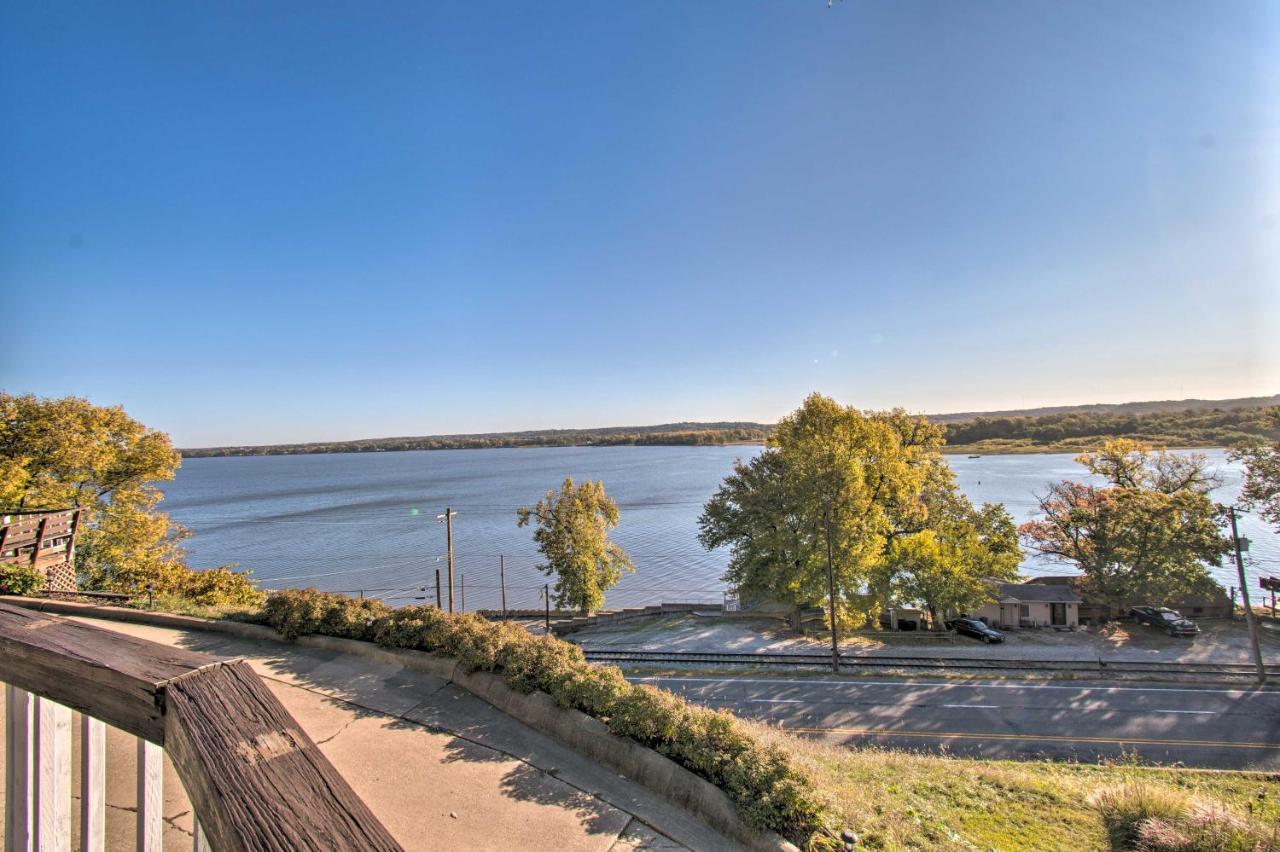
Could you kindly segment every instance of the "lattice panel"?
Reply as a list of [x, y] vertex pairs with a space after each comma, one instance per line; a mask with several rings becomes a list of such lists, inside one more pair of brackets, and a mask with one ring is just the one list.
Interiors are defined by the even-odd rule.
[[68, 562], [62, 562], [46, 567], [45, 574], [44, 592], [73, 592], [77, 591], [76, 577], [73, 566]]

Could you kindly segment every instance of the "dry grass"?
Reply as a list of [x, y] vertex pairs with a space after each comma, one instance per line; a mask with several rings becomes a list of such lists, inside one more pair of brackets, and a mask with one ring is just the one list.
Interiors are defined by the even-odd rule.
[[[796, 737], [765, 725], [753, 725], [760, 736], [789, 750], [846, 825], [860, 837], [859, 847], [895, 850], [1059, 850], [1104, 849], [1194, 850], [1277, 849], [1273, 839], [1280, 820], [1280, 776], [1144, 768], [1131, 764], [1104, 766], [1045, 762], [983, 761], [873, 748], [845, 748]], [[1233, 836], [1268, 840], [1272, 845], [1212, 845], [1215, 840]], [[1161, 830], [1166, 837], [1199, 838], [1200, 845], [1155, 845]], [[1147, 817], [1167, 818], [1147, 824], [1145, 836], [1137, 825]], [[1231, 826], [1249, 829], [1233, 835]]]
[[134, 608], [210, 619], [224, 619], [242, 621], [256, 621], [260, 619], [261, 607], [235, 604], [204, 605], [195, 602], [183, 596], [170, 593], [154, 594], [149, 606], [145, 595], [134, 598], [126, 605]]

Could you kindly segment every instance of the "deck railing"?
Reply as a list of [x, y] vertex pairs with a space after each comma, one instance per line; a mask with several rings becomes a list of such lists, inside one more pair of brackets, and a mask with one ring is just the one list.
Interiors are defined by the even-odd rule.
[[80, 850], [98, 852], [105, 847], [105, 728], [107, 724], [137, 737], [137, 849], [152, 852], [162, 849], [162, 756], [167, 752], [195, 810], [194, 850], [397, 850], [401, 848], [244, 660], [229, 661], [124, 635], [75, 621], [0, 603], [0, 681], [5, 682], [5, 850], [70, 850], [72, 821], [72, 709], [81, 712]]

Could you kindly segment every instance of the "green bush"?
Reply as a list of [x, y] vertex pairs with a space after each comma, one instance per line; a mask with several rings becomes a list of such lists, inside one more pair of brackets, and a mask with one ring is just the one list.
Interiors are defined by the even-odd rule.
[[0, 594], [27, 596], [35, 594], [42, 588], [44, 580], [43, 575], [36, 569], [30, 565], [18, 564], [0, 564]]
[[264, 621], [288, 639], [310, 634], [319, 634], [354, 639], [372, 640], [376, 634], [375, 623], [392, 611], [380, 601], [372, 599], [355, 599], [340, 594], [320, 592], [313, 588], [278, 592], [269, 596], [263, 610]]
[[575, 709], [604, 721], [613, 733], [630, 738], [661, 753], [725, 790], [750, 826], [778, 832], [803, 845], [826, 844], [827, 807], [811, 792], [812, 787], [781, 749], [761, 743], [729, 713], [694, 707], [667, 691], [628, 683], [617, 668], [587, 664], [580, 647], [549, 636], [535, 636], [515, 624], [489, 621], [474, 615], [449, 615], [430, 605], [390, 609], [380, 603], [306, 589], [278, 591], [270, 596], [263, 610], [263, 620], [289, 639], [313, 633], [371, 640], [385, 647], [414, 649], [456, 657], [466, 669], [498, 672], [509, 686], [522, 692], [545, 691], [562, 707]]
[[205, 570], [188, 570], [180, 577], [176, 593], [195, 605], [210, 607], [234, 606], [241, 607], [260, 607], [266, 597], [246, 571], [235, 571], [232, 564]]

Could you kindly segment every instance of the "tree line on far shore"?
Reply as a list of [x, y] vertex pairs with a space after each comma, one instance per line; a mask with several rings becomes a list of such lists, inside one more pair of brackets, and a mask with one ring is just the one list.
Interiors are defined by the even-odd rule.
[[[1108, 438], [1129, 438], [1157, 446], [1182, 447], [1228, 447], [1259, 440], [1280, 441], [1276, 406], [1225, 409], [1192, 409], [1143, 413], [1077, 412], [1029, 416], [977, 416], [967, 421], [942, 423], [944, 449], [996, 452], [1067, 451], [1095, 448]], [[775, 428], [770, 424], [737, 422], [668, 424], [646, 427], [619, 427], [595, 430], [550, 430], [526, 432], [371, 439], [315, 443], [182, 449], [183, 457], [279, 455], [422, 450], [629, 445], [709, 446], [742, 443], [765, 443]], [[941, 417], [925, 417], [937, 422]]]

